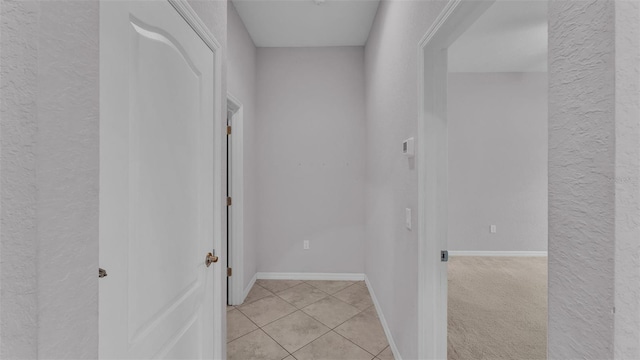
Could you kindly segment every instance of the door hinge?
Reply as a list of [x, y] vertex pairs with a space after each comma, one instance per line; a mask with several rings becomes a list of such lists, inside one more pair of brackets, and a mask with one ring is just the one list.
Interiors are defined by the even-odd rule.
[[227, 206], [231, 206], [232, 204], [232, 199], [231, 197], [227, 197]]
[[227, 127], [227, 135], [231, 135], [232, 133], [232, 128], [229, 124]]
[[230, 268], [227, 268], [227, 277], [231, 277], [232, 275], [232, 268], [228, 267]]
[[448, 262], [448, 256], [449, 258], [448, 251], [446, 250], [442, 250], [441, 253], [441, 262]]
[[107, 273], [105, 269], [99, 268], [99, 278], [102, 278], [107, 276]]

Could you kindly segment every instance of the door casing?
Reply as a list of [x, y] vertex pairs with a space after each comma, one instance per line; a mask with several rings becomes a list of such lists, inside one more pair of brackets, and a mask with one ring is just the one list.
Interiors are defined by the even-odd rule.
[[447, 48], [465, 31], [493, 4], [494, 0], [482, 1], [450, 0], [418, 44], [418, 149], [417, 153], [418, 181], [418, 263], [419, 269], [418, 282], [418, 358], [423, 359], [447, 359], [447, 262], [440, 261], [440, 251], [447, 249], [448, 154], [447, 108]]
[[228, 209], [229, 219], [228, 225], [229, 247], [229, 265], [233, 270], [232, 275], [229, 279], [228, 284], [228, 289], [229, 295], [228, 300], [230, 305], [238, 305], [242, 304], [246, 296], [244, 286], [244, 236], [243, 207], [244, 203], [243, 158], [243, 123], [244, 109], [242, 103], [235, 97], [231, 94], [227, 92], [227, 110], [231, 117], [230, 121], [232, 125], [231, 143], [229, 156], [231, 164], [228, 178], [231, 183], [230, 186], [232, 201], [232, 206]]

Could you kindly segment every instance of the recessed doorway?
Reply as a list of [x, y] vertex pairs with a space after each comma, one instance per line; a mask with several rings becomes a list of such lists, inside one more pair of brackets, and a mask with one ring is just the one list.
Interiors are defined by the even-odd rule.
[[239, 99], [227, 92], [227, 134], [226, 138], [227, 160], [227, 241], [227, 305], [238, 305], [243, 302], [246, 294], [243, 283], [244, 271], [244, 236], [243, 215], [244, 193], [243, 170], [244, 166], [243, 159], [243, 119], [244, 113], [243, 106]]
[[420, 336], [425, 340], [419, 350], [420, 358], [476, 359], [489, 358], [546, 358], [547, 239], [548, 199], [547, 150], [548, 146], [547, 111], [546, 49], [547, 30], [546, 3], [534, 1], [498, 1], [491, 2], [451, 1], [425, 36], [419, 47], [420, 73], [424, 75], [420, 82], [419, 158], [420, 242]]

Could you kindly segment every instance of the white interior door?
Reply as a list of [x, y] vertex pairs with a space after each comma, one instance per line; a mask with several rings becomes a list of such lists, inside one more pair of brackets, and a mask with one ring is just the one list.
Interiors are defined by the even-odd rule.
[[212, 358], [214, 353], [214, 270], [219, 273], [220, 265], [205, 266], [206, 253], [213, 251], [214, 241], [214, 53], [168, 1], [102, 1], [101, 6], [101, 25], [100, 220], [100, 266], [107, 270], [107, 277], [100, 279], [99, 293], [100, 341], [99, 354], [101, 358], [155, 358], [190, 359]]

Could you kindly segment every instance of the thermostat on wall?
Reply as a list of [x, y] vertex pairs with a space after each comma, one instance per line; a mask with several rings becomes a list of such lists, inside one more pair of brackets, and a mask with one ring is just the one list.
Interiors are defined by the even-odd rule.
[[405, 156], [410, 157], [414, 157], [415, 152], [414, 149], [414, 138], [409, 138], [403, 142], [403, 146], [402, 151]]

